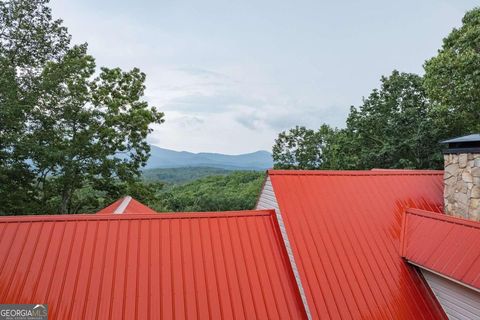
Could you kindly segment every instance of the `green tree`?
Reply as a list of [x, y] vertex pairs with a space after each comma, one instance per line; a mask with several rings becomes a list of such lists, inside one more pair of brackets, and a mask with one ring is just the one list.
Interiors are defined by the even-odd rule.
[[479, 132], [480, 127], [480, 13], [480, 8], [475, 8], [464, 15], [460, 29], [454, 29], [443, 41], [443, 45], [436, 56], [425, 62], [425, 86], [428, 96], [436, 103], [434, 108], [438, 131], [444, 137], [448, 137]]
[[38, 85], [41, 80], [41, 71], [46, 62], [57, 59], [65, 53], [68, 48], [70, 37], [62, 24], [61, 20], [52, 20], [51, 11], [43, 0], [32, 0], [30, 1], [0, 1], [0, 197], [2, 201], [2, 211], [10, 213], [16, 213], [32, 211], [36, 192], [33, 181], [35, 176], [27, 162], [30, 155], [30, 143], [27, 137], [27, 125], [32, 110], [39, 99]]
[[297, 169], [360, 169], [383, 168], [439, 168], [441, 164], [441, 152], [438, 142], [439, 137], [432, 116], [432, 109], [424, 89], [422, 78], [418, 75], [393, 71], [390, 76], [381, 78], [381, 88], [373, 90], [358, 108], [352, 107], [347, 120], [347, 125], [345, 129], [333, 129], [324, 124], [316, 131], [302, 127], [297, 127], [287, 132], [280, 133], [273, 148], [273, 155], [276, 168]]
[[323, 123], [317, 131], [303, 127], [296, 127], [284, 132], [280, 133], [273, 147], [274, 169], [293, 169], [314, 170], [318, 169], [327, 170], [356, 169], [358, 165], [359, 146], [355, 144], [355, 140], [351, 131], [346, 129], [333, 128]]
[[281, 132], [276, 140], [272, 150], [272, 154], [274, 162], [274, 167], [277, 169], [317, 169], [321, 168], [324, 161], [323, 153], [323, 149], [325, 145], [325, 139], [333, 130], [326, 125], [325, 125], [318, 131], [308, 129], [302, 126], [297, 126], [287, 131]]
[[110, 69], [102, 68], [99, 76], [92, 79], [95, 69], [94, 59], [86, 54], [86, 46], [77, 46], [70, 49], [60, 61], [47, 64], [43, 71], [42, 94], [44, 98], [34, 110], [29, 132], [31, 132], [33, 164], [38, 176], [42, 177], [40, 185], [44, 191], [49, 190], [61, 196], [59, 212], [72, 212], [74, 193], [88, 182], [95, 188], [104, 190], [107, 183], [116, 179], [133, 182], [140, 174], [139, 168], [144, 165], [149, 155], [149, 146], [144, 139], [150, 131], [149, 124], [162, 122], [163, 114], [158, 112], [141, 99], [144, 89], [145, 75], [137, 69], [125, 73], [119, 69]]
[[[7, 185], [2, 186], [2, 190], [13, 205], [1, 209], [15, 213], [34, 211], [72, 213], [84, 210], [77, 199], [83, 199], [86, 191], [105, 193], [106, 198], [119, 193], [119, 187], [126, 191], [128, 184], [138, 181], [140, 168], [148, 158], [150, 148], [144, 139], [151, 132], [150, 123], [163, 123], [163, 114], [143, 100], [145, 75], [136, 68], [127, 72], [117, 69], [101, 68], [96, 77], [94, 76], [97, 71], [94, 58], [87, 54], [87, 44], [70, 46], [70, 37], [60, 20], [53, 20], [46, 1], [16, 1], [1, 2], [0, 32], [2, 36], [0, 44], [0, 81], [1, 91], [0, 95], [2, 130], [0, 134], [0, 148], [2, 176]], [[31, 202], [38, 205], [37, 209], [15, 204], [16, 200], [8, 193], [13, 183], [5, 180], [13, 173], [22, 169], [23, 188], [31, 191]]]
[[423, 87], [423, 79], [418, 75], [393, 71], [389, 77], [381, 77], [381, 89], [374, 89], [370, 95], [363, 101], [363, 105], [357, 108], [352, 107], [347, 120], [347, 128], [353, 140], [353, 146], [358, 158], [355, 167], [359, 169], [382, 168], [438, 168], [441, 164], [441, 153], [431, 115], [431, 108]]
[[[322, 153], [323, 161], [321, 169], [336, 170], [350, 170], [357, 169], [359, 160], [359, 154], [360, 146], [356, 144], [353, 134], [349, 129], [335, 129], [337, 128], [326, 131]], [[322, 124], [320, 130], [326, 126]]]

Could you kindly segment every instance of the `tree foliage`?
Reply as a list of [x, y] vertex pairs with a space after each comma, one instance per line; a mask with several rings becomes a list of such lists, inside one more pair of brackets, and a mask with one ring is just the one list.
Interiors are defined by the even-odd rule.
[[31, 146], [35, 143], [28, 138], [32, 135], [27, 132], [27, 126], [31, 120], [32, 111], [40, 97], [39, 88], [41, 81], [41, 71], [47, 62], [59, 59], [68, 49], [70, 38], [61, 21], [52, 19], [51, 10], [45, 5], [47, 1], [37, 0], [30, 1], [0, 1], [0, 197], [4, 202], [1, 209], [9, 213], [32, 212], [34, 209], [36, 190], [34, 181], [36, 177], [27, 161], [30, 157]]
[[142, 175], [143, 179], [147, 181], [161, 181], [166, 184], [171, 185], [177, 185], [186, 183], [202, 178], [209, 176], [218, 175], [227, 175], [233, 172], [226, 169], [211, 167], [179, 167], [177, 168], [163, 168], [149, 169], [143, 170]]
[[263, 172], [249, 171], [238, 171], [225, 176], [212, 176], [199, 179], [183, 185], [176, 186], [167, 191], [158, 194], [158, 200], [147, 203], [152, 207], [159, 211], [217, 211], [253, 209], [258, 198], [265, 174]]
[[319, 131], [316, 131], [297, 126], [297, 127], [291, 129], [287, 132], [280, 133], [273, 147], [273, 159], [275, 163], [275, 168], [280, 169], [290, 169], [298, 167], [306, 169], [316, 169], [320, 167], [323, 161], [322, 154], [323, 140]]
[[145, 75], [136, 68], [130, 71], [105, 68], [97, 70], [94, 58], [87, 53], [87, 45], [70, 45], [70, 36], [60, 20], [53, 20], [46, 0], [13, 0], [0, 2], [0, 197], [8, 203], [0, 209], [10, 213], [23, 213], [46, 212], [73, 213], [83, 209], [80, 199], [86, 190], [103, 193], [108, 198], [118, 193], [118, 189], [138, 180], [140, 167], [144, 165], [149, 155], [149, 147], [145, 140], [150, 131], [149, 124], [163, 122], [163, 114], [143, 100]]
[[418, 75], [394, 71], [389, 77], [381, 77], [381, 89], [374, 89], [358, 108], [352, 107], [347, 120], [347, 128], [357, 150], [350, 150], [356, 154], [355, 167], [359, 169], [382, 168], [413, 168], [422, 169], [438, 167], [441, 163], [441, 153], [437, 138], [434, 134], [430, 103], [423, 88], [422, 78]]
[[480, 8], [475, 8], [464, 15], [462, 27], [455, 29], [443, 40], [443, 45], [436, 56], [425, 62], [425, 87], [430, 98], [437, 103], [435, 107], [437, 126], [442, 129], [446, 136], [454, 136], [463, 134], [480, 132], [480, 30]]
[[287, 133], [280, 133], [273, 148], [273, 155], [276, 168], [323, 169], [360, 169], [383, 168], [437, 168], [441, 163], [440, 147], [435, 132], [431, 115], [431, 106], [423, 88], [422, 78], [417, 75], [393, 71], [390, 76], [381, 78], [381, 87], [372, 91], [360, 107], [351, 107], [347, 122], [346, 129], [333, 129], [326, 125], [322, 125], [317, 131], [300, 127], [291, 130]]

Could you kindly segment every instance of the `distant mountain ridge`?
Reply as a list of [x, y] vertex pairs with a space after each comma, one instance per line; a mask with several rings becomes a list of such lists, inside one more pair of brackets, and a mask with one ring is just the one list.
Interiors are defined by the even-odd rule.
[[151, 156], [144, 169], [165, 168], [196, 167], [205, 167], [218, 168], [232, 170], [264, 170], [273, 167], [272, 155], [267, 151], [258, 151], [251, 153], [236, 155], [229, 155], [217, 153], [195, 153], [184, 151], [176, 151], [155, 146], [150, 144], [151, 150]]

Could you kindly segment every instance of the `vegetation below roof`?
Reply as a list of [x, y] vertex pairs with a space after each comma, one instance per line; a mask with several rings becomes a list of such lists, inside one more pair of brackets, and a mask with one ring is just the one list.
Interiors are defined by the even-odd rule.
[[165, 168], [147, 169], [142, 172], [142, 178], [146, 181], [152, 182], [153, 181], [159, 181], [169, 185], [175, 185], [184, 184], [192, 181], [198, 179], [210, 176], [222, 175], [223, 176], [230, 174], [233, 171], [225, 169], [209, 167], [183, 167], [181, 168]]
[[249, 171], [238, 171], [225, 175], [221, 175], [205, 177], [185, 184], [176, 186], [156, 194], [156, 199], [148, 201], [145, 204], [160, 212], [179, 211], [217, 211], [240, 210], [253, 209], [260, 192], [263, 181], [265, 176], [265, 172]]

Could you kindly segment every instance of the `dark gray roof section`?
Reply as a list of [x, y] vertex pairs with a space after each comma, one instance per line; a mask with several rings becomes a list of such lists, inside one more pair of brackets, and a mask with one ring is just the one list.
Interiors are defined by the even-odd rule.
[[464, 136], [454, 138], [452, 139], [441, 141], [440, 143], [444, 144], [449, 143], [471, 142], [475, 142], [480, 141], [480, 134], [472, 134]]
[[441, 142], [442, 144], [446, 144], [446, 148], [443, 152], [446, 154], [474, 153], [480, 153], [480, 134], [473, 134], [446, 140]]

